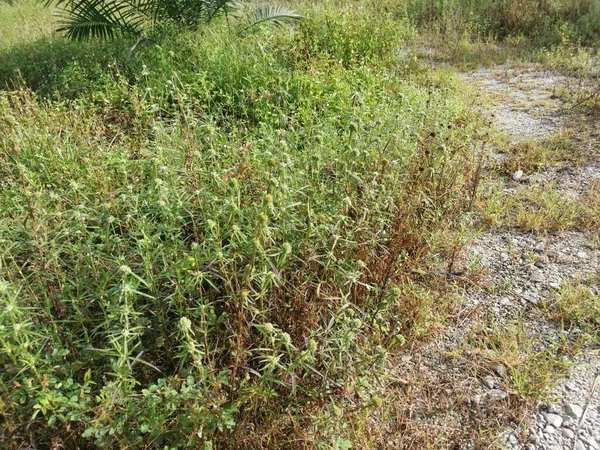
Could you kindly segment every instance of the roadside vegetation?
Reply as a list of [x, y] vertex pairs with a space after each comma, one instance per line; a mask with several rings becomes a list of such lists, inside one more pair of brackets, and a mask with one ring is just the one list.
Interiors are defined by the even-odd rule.
[[[479, 189], [485, 172], [485, 150], [497, 139], [486, 118], [472, 106], [476, 100], [449, 68], [430, 66], [441, 54], [457, 63], [484, 62], [483, 53], [502, 59], [505, 51], [536, 60], [576, 49], [593, 59], [592, 43], [600, 37], [600, 3], [596, 0], [558, 2], [508, 1], [420, 1], [286, 2], [273, 17], [282, 27], [273, 27], [250, 15], [256, 26], [235, 26], [225, 14], [181, 28], [166, 20], [140, 40], [117, 27], [112, 33], [66, 31], [69, 41], [52, 21], [54, 8], [25, 0], [0, 4], [0, 361], [0, 444], [13, 448], [291, 448], [347, 449], [372, 447], [382, 437], [372, 430], [373, 419], [390, 411], [382, 391], [390, 359], [435, 336], [454, 316], [460, 301], [453, 287], [478, 281], [462, 260], [462, 250], [483, 227], [501, 224], [549, 231], [573, 226], [598, 227], [600, 219], [547, 192], [526, 201], [554, 203], [559, 209], [518, 208]], [[498, 171], [529, 165], [532, 169], [580, 157], [560, 140], [551, 155], [545, 146], [523, 144]], [[528, 357], [515, 356], [520, 338], [500, 341], [524, 384], [517, 387], [519, 399], [537, 398], [548, 374], [535, 372]], [[576, 292], [565, 291], [554, 312], [562, 321], [592, 328], [598, 319], [593, 296], [579, 313], [570, 303]], [[450, 448], [452, 435], [443, 440], [406, 426], [412, 448]], [[494, 441], [493, 429], [471, 429], [480, 443]], [[585, 203], [598, 205], [597, 188], [593, 187]], [[543, 365], [555, 367], [544, 353]]]

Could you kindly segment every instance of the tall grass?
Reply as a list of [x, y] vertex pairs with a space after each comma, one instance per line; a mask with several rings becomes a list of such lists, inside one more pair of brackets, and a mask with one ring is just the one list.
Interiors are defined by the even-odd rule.
[[[21, 44], [34, 41], [38, 38], [48, 35], [53, 30], [54, 24], [53, 18], [54, 8], [42, 8], [39, 2], [32, 0], [21, 0], [17, 2], [9, 2], [5, 0], [0, 2], [0, 49], [13, 45]], [[1, 67], [6, 64], [3, 60]]]
[[333, 7], [326, 16], [317, 9], [295, 30], [261, 31], [239, 38], [224, 26], [157, 36], [126, 58], [127, 42], [77, 47], [52, 38], [3, 50], [8, 62], [0, 77], [0, 237], [0, 382], [3, 443], [15, 449], [27, 445], [79, 448], [340, 448], [352, 439], [349, 424], [358, 413], [382, 405], [375, 386], [389, 351], [433, 332], [439, 311], [429, 284], [410, 275], [440, 268], [451, 271], [463, 243], [480, 175], [481, 123], [447, 73], [421, 73], [400, 50], [413, 31], [405, 20]]
[[560, 1], [540, 0], [459, 0], [455, 1], [435, 0], [412, 0], [403, 2], [377, 2], [380, 8], [402, 15], [408, 16], [414, 24], [420, 28], [444, 34], [450, 39], [465, 33], [473, 38], [492, 40], [519, 37], [525, 38], [535, 45], [539, 46], [560, 44], [566, 35], [574, 41], [582, 44], [593, 45], [600, 36], [600, 0], [564, 0]]

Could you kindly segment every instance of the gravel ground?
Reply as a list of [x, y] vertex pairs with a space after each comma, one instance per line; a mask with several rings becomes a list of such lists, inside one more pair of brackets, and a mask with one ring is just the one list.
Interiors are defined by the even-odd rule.
[[[494, 231], [478, 238], [471, 248], [471, 258], [477, 259], [486, 271], [486, 281], [494, 286], [493, 294], [473, 293], [466, 296], [469, 304], [479, 306], [500, 325], [522, 320], [540, 348], [548, 347], [559, 338], [569, 339], [568, 335], [556, 324], [546, 319], [536, 306], [552, 297], [563, 283], [576, 281], [600, 270], [600, 253], [584, 233], [566, 232], [541, 239], [535, 235], [514, 231]], [[567, 378], [560, 380], [550, 393], [553, 403], [539, 406], [529, 419], [529, 426], [523, 431], [521, 424], [506, 432], [503, 446], [508, 449], [547, 450], [569, 449], [584, 450], [600, 450], [600, 357], [597, 351], [589, 349], [585, 354], [572, 358], [573, 366]], [[485, 94], [497, 100], [491, 113], [496, 127], [505, 132], [513, 141], [544, 138], [560, 131], [568, 123], [560, 101], [555, 94], [570, 80], [561, 75], [532, 69], [514, 71], [502, 68], [485, 69], [462, 75], [466, 81], [475, 85]], [[578, 196], [594, 181], [600, 179], [600, 160], [596, 157], [584, 166], [533, 174], [531, 180], [537, 183], [552, 185], [568, 195]], [[494, 376], [482, 378], [482, 390], [494, 391]], [[581, 143], [590, 147], [586, 149], [589, 155], [597, 154], [598, 150], [589, 143]], [[527, 184], [518, 189], [528, 189]]]
[[[600, 272], [600, 252], [596, 240], [582, 232], [570, 231], [544, 236], [515, 229], [500, 228], [488, 231], [478, 237], [460, 259], [464, 267], [478, 268], [465, 280], [457, 279], [453, 286], [462, 301], [454, 302], [449, 315], [452, 319], [428, 341], [420, 341], [393, 358], [389, 363], [383, 392], [393, 392], [387, 401], [396, 405], [390, 418], [374, 422], [385, 437], [372, 448], [393, 449], [451, 448], [456, 449], [489, 449], [489, 439], [484, 430], [505, 430], [497, 442], [500, 448], [508, 450], [600, 450], [600, 386], [593, 387], [600, 374], [600, 354], [591, 348], [568, 360], [564, 356], [556, 355], [568, 368], [546, 397], [553, 400], [547, 404], [531, 404], [526, 402], [516, 386], [514, 365], [538, 353], [553, 356], [557, 344], [575, 341], [582, 330], [563, 330], [559, 324], [549, 318], [546, 310], [565, 283], [577, 282]], [[514, 142], [526, 139], [544, 139], [572, 126], [570, 115], [565, 111], [557, 93], [572, 81], [558, 74], [530, 69], [511, 70], [501, 67], [462, 74], [463, 80], [480, 94], [493, 99], [494, 106], [488, 112], [495, 126]], [[512, 195], [522, 189], [550, 185], [567, 195], [578, 197], [596, 180], [600, 179], [600, 158], [598, 150], [589, 140], [581, 139], [591, 157], [586, 164], [524, 175], [521, 181], [505, 180], [504, 195]], [[508, 339], [507, 347], [517, 355], [512, 360], [485, 339]], [[516, 330], [522, 330], [526, 337], [523, 341], [516, 338]], [[497, 153], [491, 157], [504, 157]]]

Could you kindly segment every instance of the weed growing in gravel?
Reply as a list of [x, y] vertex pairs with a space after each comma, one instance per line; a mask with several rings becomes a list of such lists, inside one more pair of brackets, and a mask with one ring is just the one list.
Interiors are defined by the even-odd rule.
[[571, 229], [585, 229], [586, 208], [577, 199], [565, 196], [563, 192], [546, 185], [534, 184], [519, 188], [513, 193], [508, 195], [504, 192], [501, 184], [491, 185], [485, 196], [486, 200], [480, 205], [483, 219], [489, 226], [498, 227], [517, 227], [527, 231], [536, 231], [542, 233]]
[[[493, 323], [486, 327], [482, 328], [473, 344], [482, 352], [480, 356], [487, 358], [488, 362], [487, 372], [497, 377], [506, 370], [506, 375], [501, 378], [501, 386], [509, 392], [515, 404], [515, 408], [520, 401], [527, 403], [537, 400], [542, 400], [552, 384], [560, 374], [565, 374], [568, 364], [556, 356], [563, 352], [563, 343], [559, 340], [555, 344], [542, 349], [537, 348], [535, 334], [537, 330], [528, 330], [526, 325], [522, 320], [512, 323], [500, 325]], [[498, 369], [499, 365], [502, 371]]]
[[560, 322], [563, 328], [586, 341], [590, 341], [597, 345], [600, 341], [600, 296], [595, 287], [598, 281], [598, 274], [587, 282], [569, 283], [565, 283], [553, 301], [549, 302], [549, 309], [552, 317]]
[[558, 133], [549, 138], [538, 140], [532, 140], [517, 142], [504, 152], [506, 157], [496, 165], [502, 170], [503, 174], [509, 177], [518, 170], [522, 170], [526, 174], [531, 174], [538, 171], [547, 170], [553, 167], [566, 165], [567, 164], [573, 165], [581, 162], [583, 158], [580, 145], [573, 141], [573, 131], [569, 130]]
[[585, 191], [582, 197], [582, 202], [586, 209], [586, 214], [585, 218], [587, 227], [592, 230], [597, 240], [600, 238], [600, 182], [596, 181]]

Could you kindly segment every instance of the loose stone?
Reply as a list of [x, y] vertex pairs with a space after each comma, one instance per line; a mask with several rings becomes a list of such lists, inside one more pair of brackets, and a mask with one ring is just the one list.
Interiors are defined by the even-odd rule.
[[563, 418], [559, 415], [549, 413], [545, 415], [546, 420], [548, 424], [554, 426], [552, 427], [560, 428], [563, 422]]
[[567, 404], [565, 407], [565, 411], [567, 415], [575, 419], [579, 419], [582, 416], [583, 412], [583, 408], [576, 404]]
[[549, 287], [552, 289], [556, 290], [560, 290], [560, 285], [557, 283], [551, 282], [553, 283], [549, 283]]
[[531, 280], [537, 283], [542, 282], [544, 279], [542, 272], [538, 270], [537, 270], [533, 272], [531, 276]]
[[494, 387], [494, 379], [493, 377], [488, 375], [489, 376], [484, 376], [482, 379], [483, 384], [489, 389], [493, 389]]
[[574, 433], [572, 430], [565, 428], [564, 427], [561, 431], [563, 436], [568, 439], [572, 439], [574, 437]]
[[594, 438], [591, 437], [581, 436], [580, 439], [587, 444], [588, 444], [589, 447], [595, 450], [596, 450], [600, 449], [600, 447], [599, 445]]
[[524, 172], [521, 170], [517, 170], [517, 171], [513, 173], [512, 178], [515, 181], [519, 181], [523, 176]]
[[508, 397], [508, 393], [504, 391], [497, 389], [493, 389], [488, 392], [488, 395], [494, 400], [502, 400]]
[[506, 369], [503, 365], [498, 363], [499, 364], [494, 364], [492, 367], [492, 369], [499, 377], [504, 378], [506, 374]]

